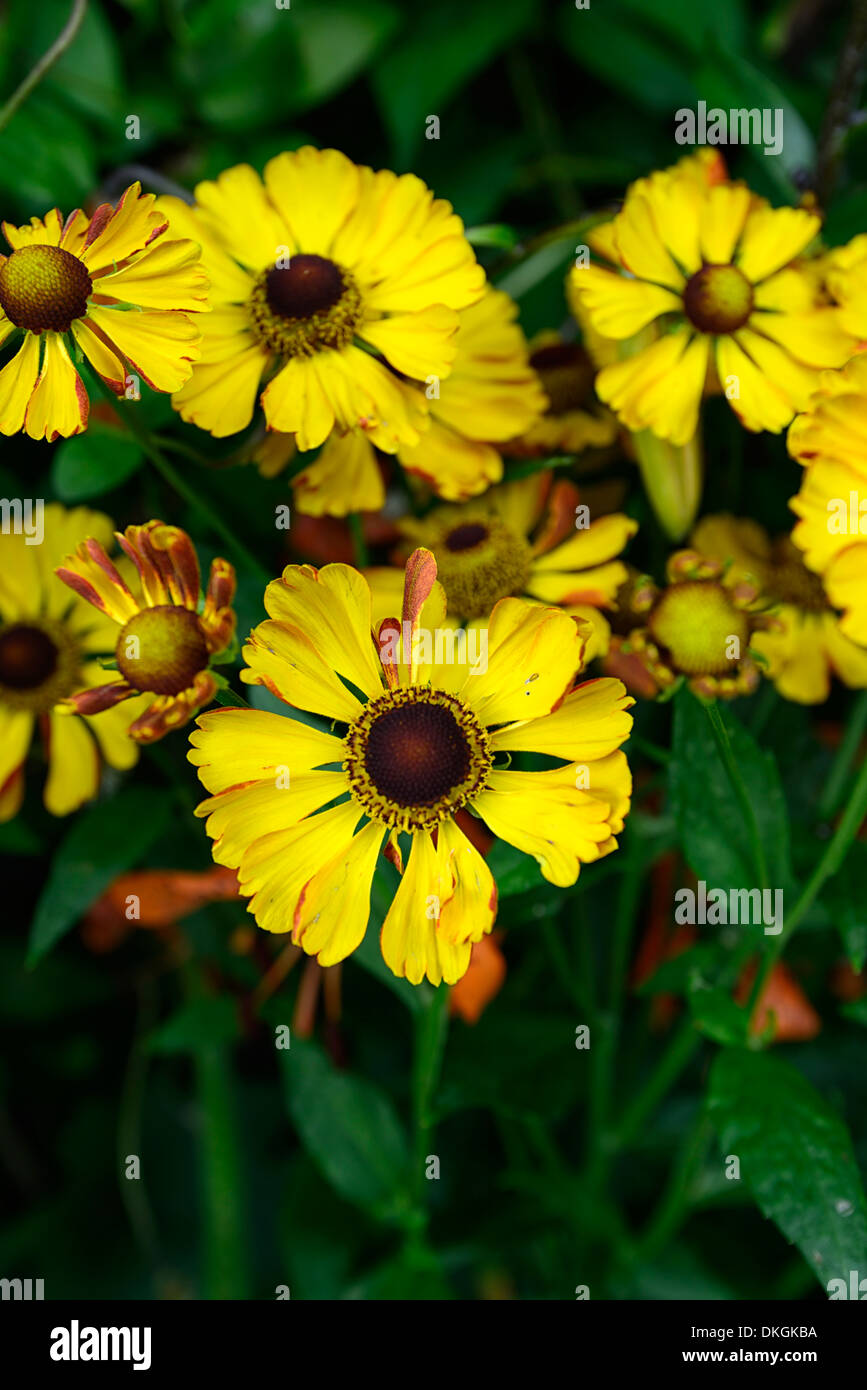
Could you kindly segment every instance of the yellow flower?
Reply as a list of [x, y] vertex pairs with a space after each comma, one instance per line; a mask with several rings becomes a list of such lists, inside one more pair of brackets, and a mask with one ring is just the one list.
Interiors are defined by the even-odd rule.
[[776, 627], [754, 633], [752, 646], [765, 662], [765, 673], [785, 699], [804, 704], [818, 704], [829, 698], [831, 674], [836, 674], [849, 688], [867, 687], [867, 653], [841, 634], [839, 616], [830, 606], [819, 578], [808, 570], [789, 536], [783, 535], [772, 540], [766, 531], [754, 521], [725, 515], [703, 517], [692, 535], [692, 544], [701, 554], [726, 561], [739, 576], [756, 578], [764, 595], [772, 601]]
[[[490, 489], [483, 498], [462, 505], [437, 507], [420, 520], [406, 519], [398, 525], [407, 542], [396, 557], [402, 562], [411, 547], [424, 546], [435, 554], [440, 581], [446, 593], [450, 622], [484, 622], [500, 598], [518, 596], [540, 603], [562, 606], [566, 612], [589, 623], [585, 662], [606, 652], [610, 629], [599, 609], [614, 607], [616, 592], [627, 576], [626, 566], [617, 558], [637, 529], [637, 523], [619, 512], [592, 520], [581, 509], [581, 495], [575, 485], [546, 471]], [[399, 569], [376, 568], [367, 572], [374, 596], [374, 618], [385, 617], [399, 605], [402, 577]]]
[[[630, 731], [629, 701], [620, 682], [602, 679], [571, 687], [583, 660], [580, 627], [561, 612], [506, 598], [496, 606], [488, 628], [487, 662], [474, 668], [447, 659], [434, 640], [446, 613], [432, 555], [418, 550], [408, 564], [402, 612], [371, 631], [371, 593], [363, 576], [347, 565], [291, 566], [265, 592], [269, 620], [257, 626], [244, 650], [246, 683], [264, 685], [276, 698], [338, 726], [339, 733], [265, 711], [226, 708], [201, 715], [189, 755], [211, 797], [201, 805], [216, 862], [238, 869], [240, 888], [261, 928], [285, 933], [323, 965], [335, 964], [358, 947], [368, 926], [372, 877], [382, 850], [403, 875], [381, 929], [381, 952], [391, 971], [412, 981], [455, 982], [467, 969], [472, 945], [490, 931], [496, 914], [496, 886], [485, 861], [459, 828], [454, 815], [466, 806], [483, 818], [493, 833], [536, 858], [547, 881], [563, 886], [575, 883], [581, 866], [613, 850], [628, 807], [632, 781], [620, 746]], [[523, 772], [507, 765], [513, 753], [547, 753], [559, 766], [543, 772]]]
[[154, 195], [142, 195], [137, 182], [126, 191], [115, 208], [102, 204], [90, 218], [77, 209], [64, 220], [57, 209], [19, 229], [4, 222], [3, 231], [12, 251], [8, 257], [0, 256], [0, 344], [22, 340], [15, 355], [0, 372], [0, 432], [8, 435], [24, 429], [32, 438], [52, 440], [81, 432], [87, 427], [89, 404], [86, 390], [72, 360], [83, 355], [115, 394], [124, 394], [128, 367], [156, 390], [173, 392], [189, 378], [200, 340], [198, 321], [189, 315], [207, 309], [207, 281], [201, 266], [199, 246], [169, 233], [165, 215], [156, 209]]
[[700, 401], [705, 390], [721, 388], [746, 429], [780, 432], [805, 405], [823, 367], [841, 367], [856, 349], [856, 340], [845, 328], [836, 305], [815, 306], [810, 277], [790, 266], [819, 232], [820, 218], [802, 209], [772, 209], [741, 183], [707, 181], [676, 166], [631, 185], [621, 212], [604, 230], [609, 266], [576, 266], [570, 273], [570, 291], [597, 332], [621, 344], [622, 360], [604, 366], [597, 379], [597, 393], [631, 431], [649, 430], [676, 445], [686, 444], [696, 433]]
[[806, 467], [799, 493], [789, 504], [800, 519], [793, 530], [792, 539], [803, 552], [807, 567], [821, 576], [830, 605], [843, 611], [839, 627], [843, 636], [862, 646], [867, 646], [867, 355], [854, 358], [842, 373], [826, 372], [805, 413], [794, 421], [788, 433], [788, 451]]
[[200, 574], [197, 556], [189, 537], [178, 528], [153, 520], [141, 526], [131, 526], [116, 537], [139, 577], [131, 589], [96, 538], [90, 537], [56, 570], [59, 577], [78, 595], [110, 620], [112, 640], [103, 650], [112, 650], [121, 679], [92, 681], [89, 689], [68, 697], [69, 706], [84, 714], [115, 708], [121, 703], [142, 693], [151, 697], [127, 731], [137, 742], [153, 742], [183, 724], [214, 697], [218, 683], [209, 668], [211, 659], [227, 649], [235, 632], [235, 615], [231, 605], [235, 590], [235, 572], [222, 558], [213, 560], [203, 606], [200, 613]]
[[250, 424], [263, 379], [262, 403], [268, 428], [297, 436], [296, 445], [305, 451], [320, 446], [333, 430], [363, 429], [378, 447], [393, 453], [400, 444], [414, 445], [426, 423], [425, 396], [404, 381], [447, 376], [454, 358], [459, 311], [481, 298], [485, 276], [449, 203], [436, 199], [419, 178], [356, 166], [340, 152], [306, 147], [270, 160], [262, 181], [252, 167], [241, 164], [198, 186], [193, 209], [173, 197], [160, 199], [173, 224], [200, 242], [212, 285], [213, 312], [203, 330], [202, 357], [189, 382], [174, 398], [182, 417], [219, 437], [235, 433]]
[[48, 767], [43, 799], [50, 814], [67, 815], [98, 793], [101, 754], [112, 768], [127, 769], [137, 761], [138, 748], [126, 735], [126, 721], [113, 710], [80, 718], [63, 704], [73, 690], [99, 683], [105, 676], [95, 657], [110, 641], [110, 624], [79, 599], [72, 597], [55, 576], [52, 568], [83, 534], [91, 533], [109, 545], [113, 527], [107, 516], [80, 507], [69, 511], [54, 503], [44, 507], [41, 540], [36, 523], [25, 529], [0, 533], [0, 822], [15, 816], [23, 798], [25, 760], [37, 725], [41, 733]]
[[[476, 495], [503, 476], [502, 442], [537, 421], [548, 403], [537, 376], [529, 364], [526, 340], [516, 321], [517, 308], [507, 295], [489, 287], [479, 303], [461, 312], [454, 362], [447, 378], [424, 389], [431, 423], [416, 446], [400, 445], [397, 455], [399, 463], [408, 471], [422, 478], [438, 495], [453, 501]], [[316, 461], [293, 481], [299, 511], [314, 515], [343, 515], [351, 511], [378, 511], [385, 503], [385, 491], [374, 447], [362, 431], [332, 435]], [[271, 474], [278, 447], [268, 439], [256, 455], [261, 471]]]
[[537, 335], [530, 343], [530, 364], [539, 377], [548, 400], [548, 407], [544, 415], [520, 435], [508, 441], [502, 452], [513, 458], [543, 457], [555, 454], [579, 454], [589, 449], [598, 449], [612, 445], [618, 437], [617, 421], [596, 399], [593, 386], [595, 374], [590, 354], [577, 343], [568, 342], [557, 332], [547, 331]]
[[660, 691], [667, 692], [680, 680], [685, 680], [693, 691], [705, 699], [731, 699], [754, 692], [760, 680], [755, 638], [760, 630], [775, 626], [775, 620], [760, 610], [767, 606], [754, 575], [744, 575], [719, 560], [691, 550], [681, 550], [670, 556], [667, 567], [668, 585], [660, 590], [643, 576], [633, 588], [632, 609], [641, 616], [640, 623], [624, 638], [614, 637], [607, 669], [626, 670], [621, 657], [634, 658]]

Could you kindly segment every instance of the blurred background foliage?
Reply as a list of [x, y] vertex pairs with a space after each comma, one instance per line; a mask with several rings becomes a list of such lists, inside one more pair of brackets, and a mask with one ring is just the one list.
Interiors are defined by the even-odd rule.
[[[641, 707], [629, 752], [641, 791], [619, 854], [588, 870], [568, 895], [543, 883], [533, 862], [496, 847], [507, 980], [477, 1024], [445, 1020], [441, 1001], [385, 972], [375, 944], [390, 885], [379, 883], [366, 945], [343, 971], [340, 1017], [328, 986], [314, 1016], [302, 965], [280, 983], [276, 943], [253, 933], [238, 902], [203, 905], [176, 926], [108, 933], [80, 920], [117, 875], [139, 868], [206, 871], [211, 865], [183, 734], [147, 751], [135, 775], [107, 780], [102, 800], [65, 824], [41, 811], [37, 768], [22, 815], [0, 831], [4, 856], [0, 996], [6, 1039], [0, 1070], [0, 1165], [3, 1169], [0, 1274], [45, 1278], [47, 1297], [271, 1297], [283, 1285], [297, 1298], [573, 1298], [578, 1284], [604, 1298], [820, 1297], [828, 1269], [867, 1268], [867, 1222], [856, 1168], [867, 1163], [864, 1004], [831, 988], [836, 973], [864, 966], [863, 845], [806, 918], [789, 958], [822, 1021], [819, 1037], [761, 1053], [746, 1049], [729, 991], [745, 954], [737, 932], [703, 939], [634, 990], [623, 977], [627, 954], [672, 908], [659, 874], [678, 845], [697, 876], [731, 874], [739, 818], [707, 727], [683, 704]], [[0, 211], [10, 221], [117, 197], [129, 180], [188, 188], [240, 160], [255, 165], [306, 142], [337, 146], [358, 162], [414, 171], [455, 204], [468, 226], [505, 225], [479, 254], [519, 301], [527, 332], [564, 323], [563, 278], [581, 213], [616, 202], [629, 180], [675, 160], [674, 111], [696, 103], [784, 108], [785, 154], [731, 150], [733, 171], [776, 202], [794, 201], [809, 182], [849, 7], [821, 0], [595, 1], [583, 12], [566, 0], [446, 0], [420, 7], [379, 0], [161, 0], [91, 0], [78, 38], [0, 134]], [[818, 804], [847, 702], [838, 694], [817, 716], [766, 694], [735, 709], [731, 726], [781, 882], [802, 881], [828, 833], [829, 809]], [[201, 517], [148, 469], [140, 447], [103, 418], [84, 437], [53, 447], [3, 439], [0, 491], [98, 505], [124, 524], [157, 514], [191, 529], [205, 562], [218, 548]], [[710, 403], [707, 509], [742, 509], [783, 530], [797, 474], [780, 439], [744, 437], [720, 401]], [[231, 522], [270, 575], [287, 559], [270, 521], [287, 488], [248, 469], [189, 466], [187, 481]], [[2, 5], [0, 89], [5, 99], [65, 23], [66, 0]], [[826, 230], [833, 244], [867, 228], [867, 123], [851, 130]], [[666, 549], [635, 487], [627, 506], [642, 522], [636, 561], [659, 572]], [[209, 445], [152, 395], [141, 403], [147, 425], [207, 452]], [[261, 580], [241, 575], [240, 629], [261, 616]], [[762, 1150], [763, 1119], [777, 1106], [790, 1142]], [[751, 1182], [724, 1179], [725, 1147], [750, 1156]], [[520, 260], [527, 239], [565, 223], [567, 231]], [[592, 1051], [575, 1048], [576, 1027], [594, 1022]], [[291, 1048], [275, 1048], [276, 1030], [293, 1023]], [[141, 1156], [141, 1180], [125, 1179], [130, 1154]], [[439, 1180], [423, 1176], [428, 1153], [440, 1157]], [[425, 138], [428, 116], [439, 116], [440, 139]]]

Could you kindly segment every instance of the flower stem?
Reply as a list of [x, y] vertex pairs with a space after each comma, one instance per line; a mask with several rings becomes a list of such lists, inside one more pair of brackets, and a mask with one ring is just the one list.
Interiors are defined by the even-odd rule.
[[352, 539], [355, 564], [358, 569], [362, 569], [369, 565], [369, 554], [363, 531], [363, 525], [361, 515], [357, 512], [348, 513], [347, 519]]
[[77, 35], [87, 9], [87, 0], [74, 0], [65, 26], [54, 42], [34, 66], [0, 110], [0, 130], [4, 129], [16, 112], [50, 69], [69, 47]]
[[433, 1128], [432, 1103], [441, 1068], [448, 1028], [449, 1015], [448, 1008], [450, 991], [448, 985], [442, 984], [432, 991], [424, 1007], [418, 1010], [414, 1019], [414, 1050], [412, 1072], [412, 1093], [414, 1148], [413, 1189], [418, 1210], [424, 1210], [423, 1194], [426, 1158]]
[[782, 930], [775, 939], [765, 955], [753, 986], [748, 1006], [750, 1017], [772, 970], [794, 932], [814, 901], [827, 879], [839, 869], [867, 814], [867, 758], [865, 758], [833, 836], [826, 846], [799, 896], [791, 913], [785, 918]]
[[840, 803], [851, 766], [867, 727], [867, 691], [863, 691], [858, 696], [854, 703], [847, 725], [819, 803], [819, 816], [822, 821], [828, 821], [834, 815]]
[[741, 809], [753, 853], [754, 860], [762, 889], [768, 888], [768, 874], [766, 860], [758, 826], [746, 786], [735, 759], [730, 739], [717, 702], [703, 702], [714, 734], [720, 756]]
[[119, 419], [135, 438], [148, 459], [172, 489], [200, 514], [214, 532], [225, 544], [227, 550], [239, 564], [266, 585], [272, 577], [251, 552], [235, 535], [229, 526], [219, 515], [188, 483], [155, 443], [147, 429], [137, 420], [132, 409], [124, 408], [113, 393], [103, 388]]

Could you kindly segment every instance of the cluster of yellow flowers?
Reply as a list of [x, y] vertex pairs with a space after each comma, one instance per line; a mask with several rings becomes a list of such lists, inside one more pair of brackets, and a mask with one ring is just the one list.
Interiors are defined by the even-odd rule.
[[[262, 708], [223, 707], [199, 716], [189, 756], [210, 796], [201, 807], [217, 862], [235, 870], [256, 920], [331, 965], [355, 950], [367, 927], [374, 870], [383, 853], [402, 873], [380, 939], [389, 968], [412, 981], [457, 981], [496, 916], [496, 885], [478, 845], [477, 823], [537, 860], [546, 879], [563, 886], [616, 845], [632, 795], [624, 744], [634, 692], [655, 695], [685, 678], [703, 698], [749, 693], [765, 670], [788, 699], [824, 700], [832, 670], [851, 685], [867, 686], [867, 611], [858, 495], [867, 429], [867, 236], [831, 253], [818, 246], [819, 217], [809, 209], [772, 209], [704, 153], [632, 185], [620, 212], [588, 237], [595, 259], [572, 269], [566, 288], [585, 346], [553, 330], [527, 343], [511, 299], [488, 283], [458, 216], [416, 177], [359, 167], [337, 151], [305, 148], [273, 158], [262, 177], [243, 164], [196, 188], [193, 205], [130, 188], [118, 204], [3, 228], [12, 252], [0, 260], [0, 342], [13, 352], [0, 374], [0, 431], [54, 440], [86, 429], [89, 405], [82, 363], [118, 396], [137, 378], [170, 395], [181, 418], [219, 438], [245, 431], [246, 455], [272, 476], [298, 452], [320, 451], [293, 474], [296, 507], [311, 516], [381, 511], [396, 465], [431, 507], [397, 521], [392, 563], [362, 572], [345, 564], [289, 565], [265, 590], [267, 617], [244, 643], [241, 679], [281, 700], [290, 718]], [[20, 809], [28, 750], [38, 727], [47, 753], [46, 807], [63, 816], [97, 793], [100, 759], [127, 769], [145, 744], [192, 720], [226, 685], [214, 667], [235, 655], [234, 568], [216, 558], [203, 596], [197, 555], [188, 535], [158, 520], [126, 528], [111, 559], [112, 523], [100, 513], [47, 506], [42, 544], [4, 528], [0, 574], [0, 819]], [[660, 590], [621, 560], [636, 523], [615, 510], [590, 519], [575, 483], [531, 463], [504, 482], [504, 460], [639, 449], [644, 432], [676, 452], [693, 450], [703, 396], [723, 392], [748, 430], [789, 430], [790, 452], [807, 466], [793, 538], [770, 539], [754, 522], [706, 516], [669, 564], [669, 586]], [[829, 530], [829, 498], [855, 499], [854, 531]], [[523, 771], [525, 753], [544, 754], [556, 767]], [[607, 674], [578, 679], [596, 656]]]

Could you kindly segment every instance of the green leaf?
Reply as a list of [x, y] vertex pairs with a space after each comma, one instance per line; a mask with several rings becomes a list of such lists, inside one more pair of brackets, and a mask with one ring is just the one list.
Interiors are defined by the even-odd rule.
[[733, 109], [756, 109], [782, 112], [779, 128], [784, 136], [779, 154], [765, 155], [763, 145], [746, 145], [754, 167], [775, 184], [781, 196], [788, 200], [798, 195], [798, 176], [813, 169], [815, 160], [815, 143], [808, 127], [798, 111], [789, 101], [783, 91], [765, 73], [721, 43], [717, 43], [709, 60], [700, 71], [697, 86], [709, 109], [719, 107], [727, 112]]
[[838, 871], [825, 885], [822, 891], [823, 904], [838, 929], [850, 964], [857, 973], [861, 972], [867, 959], [867, 906], [863, 894], [863, 886], [867, 872], [867, 844], [857, 841], [851, 847]]
[[300, 60], [300, 79], [292, 91], [292, 108], [299, 110], [318, 104], [346, 85], [361, 71], [369, 68], [398, 23], [398, 11], [379, 0], [356, 0], [351, 4], [337, 4], [332, 1], [326, 8], [299, 8], [297, 15], [293, 14], [291, 32]]
[[376, 1212], [382, 1219], [395, 1219], [408, 1210], [409, 1151], [405, 1133], [388, 1097], [370, 1081], [336, 1070], [323, 1051], [315, 1042], [293, 1038], [290, 1048], [279, 1051], [288, 1108], [301, 1141], [329, 1183], [347, 1199]]
[[[385, 122], [392, 139], [395, 163], [402, 167], [409, 162], [425, 137], [427, 117], [438, 116], [443, 127], [447, 126], [447, 104], [468, 81], [531, 24], [535, 10], [534, 0], [516, 0], [504, 7], [500, 0], [475, 0], [471, 6], [460, 0], [441, 0], [436, 6], [420, 8], [413, 16], [412, 24], [400, 42], [373, 68], [371, 80]], [[449, 138], [444, 129], [441, 138]]]
[[38, 902], [30, 936], [27, 965], [35, 965], [75, 923], [116, 877], [134, 867], [169, 824], [173, 805], [165, 794], [152, 788], [131, 786], [122, 789], [109, 800], [92, 805], [81, 812], [55, 853], [48, 879]]
[[652, 32], [643, 9], [640, 17], [628, 12], [627, 7], [606, 1], [604, 5], [593, 5], [586, 11], [576, 11], [572, 6], [564, 7], [559, 28], [564, 47], [581, 67], [625, 95], [630, 103], [673, 120], [675, 110], [680, 106], [694, 104], [698, 93], [689, 72], [691, 62], [682, 45], [673, 46], [670, 36], [658, 36]]
[[690, 1011], [699, 1031], [722, 1045], [738, 1047], [745, 1046], [747, 1039], [747, 1011], [740, 1009], [729, 993], [710, 984], [700, 972], [695, 972], [689, 981], [687, 995]]
[[768, 1054], [733, 1049], [720, 1052], [712, 1067], [709, 1094], [709, 1113], [719, 1133], [723, 1154], [739, 1157], [741, 1174], [761, 1210], [801, 1252], [823, 1286], [833, 1277], [848, 1280], [849, 1270], [867, 1270], [867, 1208], [848, 1130], [834, 1109], [793, 1066]]
[[194, 999], [184, 1005], [149, 1036], [145, 1048], [149, 1053], [165, 1054], [190, 1053], [205, 1045], [230, 1043], [236, 1040], [240, 1032], [236, 1005], [230, 997], [213, 995]]
[[132, 476], [142, 464], [144, 456], [138, 443], [129, 437], [114, 430], [108, 431], [91, 428], [84, 434], [72, 437], [59, 444], [52, 459], [51, 479], [53, 488], [59, 499], [68, 503], [77, 502], [109, 492]]
[[842, 1006], [840, 1011], [843, 1016], [866, 1027], [867, 1027], [867, 997], [862, 998]]
[[[737, 889], [761, 887], [742, 810], [718, 750], [706, 709], [686, 688], [675, 697], [671, 763], [668, 770], [671, 802], [686, 858], [698, 878], [707, 882], [708, 888]], [[730, 739], [734, 759], [744, 782], [755, 817], [767, 867], [769, 888], [791, 892], [793, 881], [790, 864], [788, 814], [774, 755], [762, 750], [726, 706], [720, 704], [720, 713]]]

